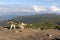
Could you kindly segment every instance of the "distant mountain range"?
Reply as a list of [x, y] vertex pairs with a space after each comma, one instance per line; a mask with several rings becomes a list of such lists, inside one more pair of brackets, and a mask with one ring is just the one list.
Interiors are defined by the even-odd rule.
[[[27, 15], [27, 16], [26, 15], [21, 15], [21, 16], [20, 15], [19, 16], [17, 15], [16, 17], [15, 15], [8, 15], [8, 16], [1, 17], [2, 20], [4, 18], [5, 21], [0, 21], [0, 25], [5, 25], [7, 21], [7, 19], [10, 19], [14, 21], [22, 21], [29, 24], [29, 23], [35, 24], [40, 26], [42, 23], [43, 25], [60, 25], [60, 15], [57, 14], [34, 14], [34, 15]], [[6, 20], [5, 20], [6, 19]]]
[[0, 13], [3, 15], [0, 15], [0, 20], [7, 20], [17, 16], [25, 16], [30, 15], [34, 15], [36, 13], [28, 12], [9, 12], [5, 13]]
[[22, 16], [26, 16], [35, 15], [40, 15], [44, 14], [44, 16], [47, 14], [55, 14], [60, 15], [60, 13], [54, 13], [42, 12], [38, 13], [32, 12], [6, 12], [4, 13], [0, 13], [1, 14], [0, 17], [0, 21], [11, 19], [14, 17]]
[[53, 21], [51, 20], [55, 21], [60, 20], [60, 15], [56, 14], [36, 14], [36, 15], [24, 16], [20, 16], [12, 18], [12, 20], [19, 21], [27, 22], [28, 23], [32, 23], [33, 21], [33, 23], [37, 22], [46, 21]]

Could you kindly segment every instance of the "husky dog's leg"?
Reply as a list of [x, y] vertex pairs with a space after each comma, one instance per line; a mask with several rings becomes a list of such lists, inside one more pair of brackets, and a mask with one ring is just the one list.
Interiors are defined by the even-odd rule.
[[24, 26], [21, 26], [21, 30], [24, 30]]
[[13, 25], [11, 25], [10, 30], [12, 29]]
[[15, 24], [14, 26], [14, 32], [15, 30]]

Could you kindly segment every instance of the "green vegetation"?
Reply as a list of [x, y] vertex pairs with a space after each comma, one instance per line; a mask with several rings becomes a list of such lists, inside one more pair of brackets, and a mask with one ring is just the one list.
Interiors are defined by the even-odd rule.
[[[52, 14], [39, 14], [41, 15], [37, 15], [25, 16], [21, 16], [12, 18], [13, 21], [24, 21], [22, 22], [29, 24], [25, 27], [30, 28], [35, 28], [48, 29], [60, 29], [60, 15]], [[32, 24], [32, 26], [29, 25]]]

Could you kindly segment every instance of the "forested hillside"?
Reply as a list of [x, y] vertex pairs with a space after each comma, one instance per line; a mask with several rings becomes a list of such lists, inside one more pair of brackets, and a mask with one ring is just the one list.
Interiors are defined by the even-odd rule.
[[38, 15], [25, 16], [21, 16], [12, 18], [12, 20], [17, 21], [22, 21], [28, 24], [32, 24], [35, 28], [41, 27], [39, 28], [60, 28], [60, 15], [54, 14], [40, 14]]

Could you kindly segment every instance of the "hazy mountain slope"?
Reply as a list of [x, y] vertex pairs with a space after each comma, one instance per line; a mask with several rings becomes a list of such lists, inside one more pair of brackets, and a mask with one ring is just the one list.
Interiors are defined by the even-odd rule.
[[12, 20], [19, 21], [29, 22], [33, 22], [46, 21], [52, 21], [52, 20], [56, 21], [60, 20], [60, 15], [52, 14], [39, 14], [41, 15], [37, 15], [25, 16], [20, 16], [12, 18]]
[[7, 12], [5, 13], [1, 13], [0, 18], [0, 20], [7, 20], [12, 18], [16, 16], [23, 16], [30, 15], [34, 15], [36, 13], [30, 12]]

